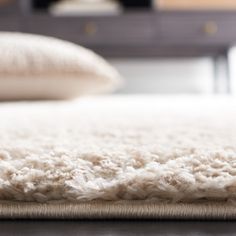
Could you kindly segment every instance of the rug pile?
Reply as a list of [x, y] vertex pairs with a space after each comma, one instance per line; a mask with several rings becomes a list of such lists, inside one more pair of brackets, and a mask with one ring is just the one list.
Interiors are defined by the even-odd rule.
[[224, 97], [199, 97], [121, 96], [106, 97], [84, 98], [75, 101], [63, 102], [4, 103], [0, 105], [0, 217], [41, 217], [76, 218], [83, 217], [87, 218], [112, 217], [124, 217], [171, 218], [198, 217], [215, 218], [219, 217], [234, 218], [236, 214], [235, 202], [236, 194], [236, 99]]

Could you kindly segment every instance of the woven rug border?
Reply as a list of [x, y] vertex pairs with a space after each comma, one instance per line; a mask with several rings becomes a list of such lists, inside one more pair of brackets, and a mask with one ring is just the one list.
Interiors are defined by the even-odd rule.
[[236, 220], [236, 206], [228, 203], [185, 203], [172, 204], [156, 203], [151, 203], [140, 201], [126, 201], [114, 202], [110, 201], [92, 202], [81, 203], [65, 202], [63, 203], [59, 202], [48, 203], [16, 202], [0, 201], [0, 218], [3, 219], [164, 219], [169, 219], [192, 220], [196, 219], [203, 220]]

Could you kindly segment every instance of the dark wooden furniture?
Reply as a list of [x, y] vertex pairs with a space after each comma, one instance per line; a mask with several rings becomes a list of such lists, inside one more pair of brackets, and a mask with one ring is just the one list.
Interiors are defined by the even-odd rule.
[[219, 79], [218, 66], [219, 62], [224, 64], [225, 77], [227, 80], [225, 91], [230, 92], [229, 68], [228, 59], [228, 51], [236, 42], [236, 11], [183, 11], [155, 12], [150, 10], [133, 12], [129, 11], [117, 16], [55, 17], [51, 16], [45, 12], [38, 12], [32, 9], [30, 4], [31, 0], [20, 0], [16, 2], [18, 11], [15, 14], [5, 13], [0, 14], [0, 30], [5, 31], [19, 31], [53, 36], [71, 41], [83, 45], [92, 49], [106, 57], [181, 57], [204, 56], [209, 56], [213, 58], [215, 63], [215, 91], [218, 92], [217, 81]]

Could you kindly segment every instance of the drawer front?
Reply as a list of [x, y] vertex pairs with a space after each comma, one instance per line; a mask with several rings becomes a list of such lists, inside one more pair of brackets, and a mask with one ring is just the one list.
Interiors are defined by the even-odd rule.
[[162, 42], [168, 43], [181, 44], [209, 44], [213, 43], [218, 44], [227, 44], [236, 42], [236, 29], [235, 25], [236, 21], [236, 17], [223, 17], [221, 18], [212, 16], [198, 16], [192, 15], [185, 16], [177, 15], [179, 16], [169, 15], [165, 15], [160, 18], [161, 34]]
[[27, 23], [27, 31], [34, 33], [44, 34], [53, 36], [77, 42], [81, 44], [90, 46], [109, 45], [145, 44], [150, 42], [153, 40], [154, 34], [152, 24], [153, 22], [150, 17], [140, 16], [115, 16], [113, 17], [82, 17], [78, 18], [72, 17], [60, 17], [56, 18], [50, 17], [35, 17]]

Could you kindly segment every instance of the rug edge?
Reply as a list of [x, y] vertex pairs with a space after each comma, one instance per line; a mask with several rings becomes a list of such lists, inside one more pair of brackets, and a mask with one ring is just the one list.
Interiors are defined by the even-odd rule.
[[229, 203], [217, 203], [213, 202], [205, 203], [150, 203], [139, 201], [113, 202], [104, 201], [102, 202], [95, 202], [75, 203], [71, 202], [65, 203], [44, 203], [20, 202], [0, 202], [0, 219], [82, 219], [126, 219], [153, 219], [174, 220], [178, 219], [183, 220], [236, 220], [236, 206]]

